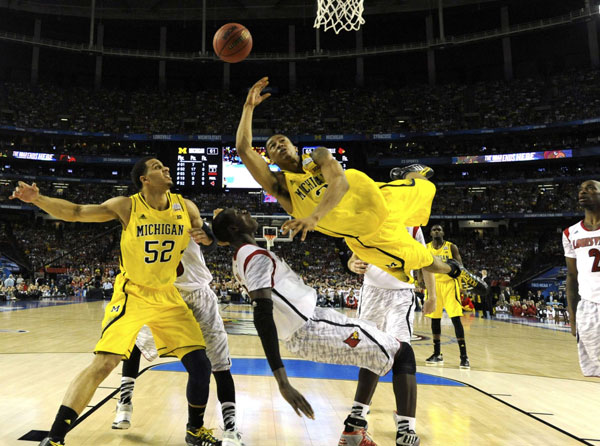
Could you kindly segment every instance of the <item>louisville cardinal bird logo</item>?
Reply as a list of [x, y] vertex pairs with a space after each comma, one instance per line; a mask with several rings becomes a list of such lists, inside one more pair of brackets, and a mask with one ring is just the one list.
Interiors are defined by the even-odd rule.
[[351, 348], [355, 348], [361, 341], [359, 337], [358, 331], [354, 331], [347, 339], [343, 341], [344, 343], [348, 344]]

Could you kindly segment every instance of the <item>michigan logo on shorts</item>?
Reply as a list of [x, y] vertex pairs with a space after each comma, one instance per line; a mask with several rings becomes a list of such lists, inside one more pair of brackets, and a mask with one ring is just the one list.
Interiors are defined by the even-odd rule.
[[113, 306], [111, 310], [111, 312], [119, 312], [120, 308], [120, 305], [115, 305], [117, 306]]
[[347, 339], [343, 341], [344, 343], [348, 344], [351, 348], [355, 348], [361, 341], [359, 337], [358, 331], [354, 331]]

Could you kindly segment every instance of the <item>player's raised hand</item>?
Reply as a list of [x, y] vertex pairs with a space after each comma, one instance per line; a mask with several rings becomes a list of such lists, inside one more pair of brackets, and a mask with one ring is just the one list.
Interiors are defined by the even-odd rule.
[[269, 85], [268, 77], [263, 77], [252, 86], [249, 91], [247, 97], [245, 104], [250, 106], [255, 107], [262, 103], [266, 99], [272, 95], [269, 93], [261, 94], [264, 88], [265, 88]]
[[289, 220], [282, 225], [282, 232], [284, 235], [291, 231], [291, 238], [294, 238], [297, 234], [301, 232], [301, 241], [304, 241], [308, 232], [312, 231], [316, 228], [318, 221], [317, 217], [310, 216], [305, 218]]
[[40, 196], [39, 189], [35, 183], [29, 185], [19, 180], [18, 185], [14, 190], [12, 194], [8, 199], [19, 199], [24, 202], [30, 203], [36, 200]]
[[288, 383], [282, 384], [279, 388], [281, 393], [283, 397], [292, 407], [298, 416], [302, 417], [302, 414], [309, 418], [314, 420], [314, 412], [311, 406], [302, 394], [301, 394], [293, 387]]

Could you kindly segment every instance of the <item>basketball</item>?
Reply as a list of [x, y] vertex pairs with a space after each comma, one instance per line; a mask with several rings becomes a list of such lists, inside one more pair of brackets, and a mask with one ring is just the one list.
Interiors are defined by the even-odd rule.
[[215, 34], [213, 40], [213, 47], [216, 54], [219, 58], [225, 62], [232, 63], [237, 63], [243, 61], [249, 54], [252, 48], [253, 41], [250, 32], [243, 25], [236, 23], [228, 23], [220, 28]]

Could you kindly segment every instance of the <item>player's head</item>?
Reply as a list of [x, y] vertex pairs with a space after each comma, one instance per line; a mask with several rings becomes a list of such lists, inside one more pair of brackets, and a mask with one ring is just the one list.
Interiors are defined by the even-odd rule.
[[439, 239], [439, 240], [443, 239], [444, 235], [444, 231], [442, 226], [438, 224], [432, 226], [430, 232], [430, 236], [434, 239]]
[[595, 180], [587, 180], [582, 183], [579, 187], [578, 194], [578, 201], [581, 206], [586, 210], [600, 210], [600, 182]]
[[248, 239], [248, 235], [252, 238], [258, 227], [258, 222], [252, 218], [249, 212], [245, 210], [240, 210], [232, 208], [227, 208], [215, 216], [213, 220], [212, 229], [215, 236], [219, 242], [228, 243], [234, 243], [239, 240]]
[[283, 168], [296, 166], [300, 160], [297, 147], [284, 135], [280, 134], [275, 134], [268, 139], [265, 147], [267, 156], [277, 165]]
[[161, 161], [152, 156], [146, 156], [136, 162], [131, 172], [131, 178], [138, 191], [142, 191], [143, 187], [155, 187], [168, 189], [174, 184], [169, 173], [169, 168], [163, 165]]

